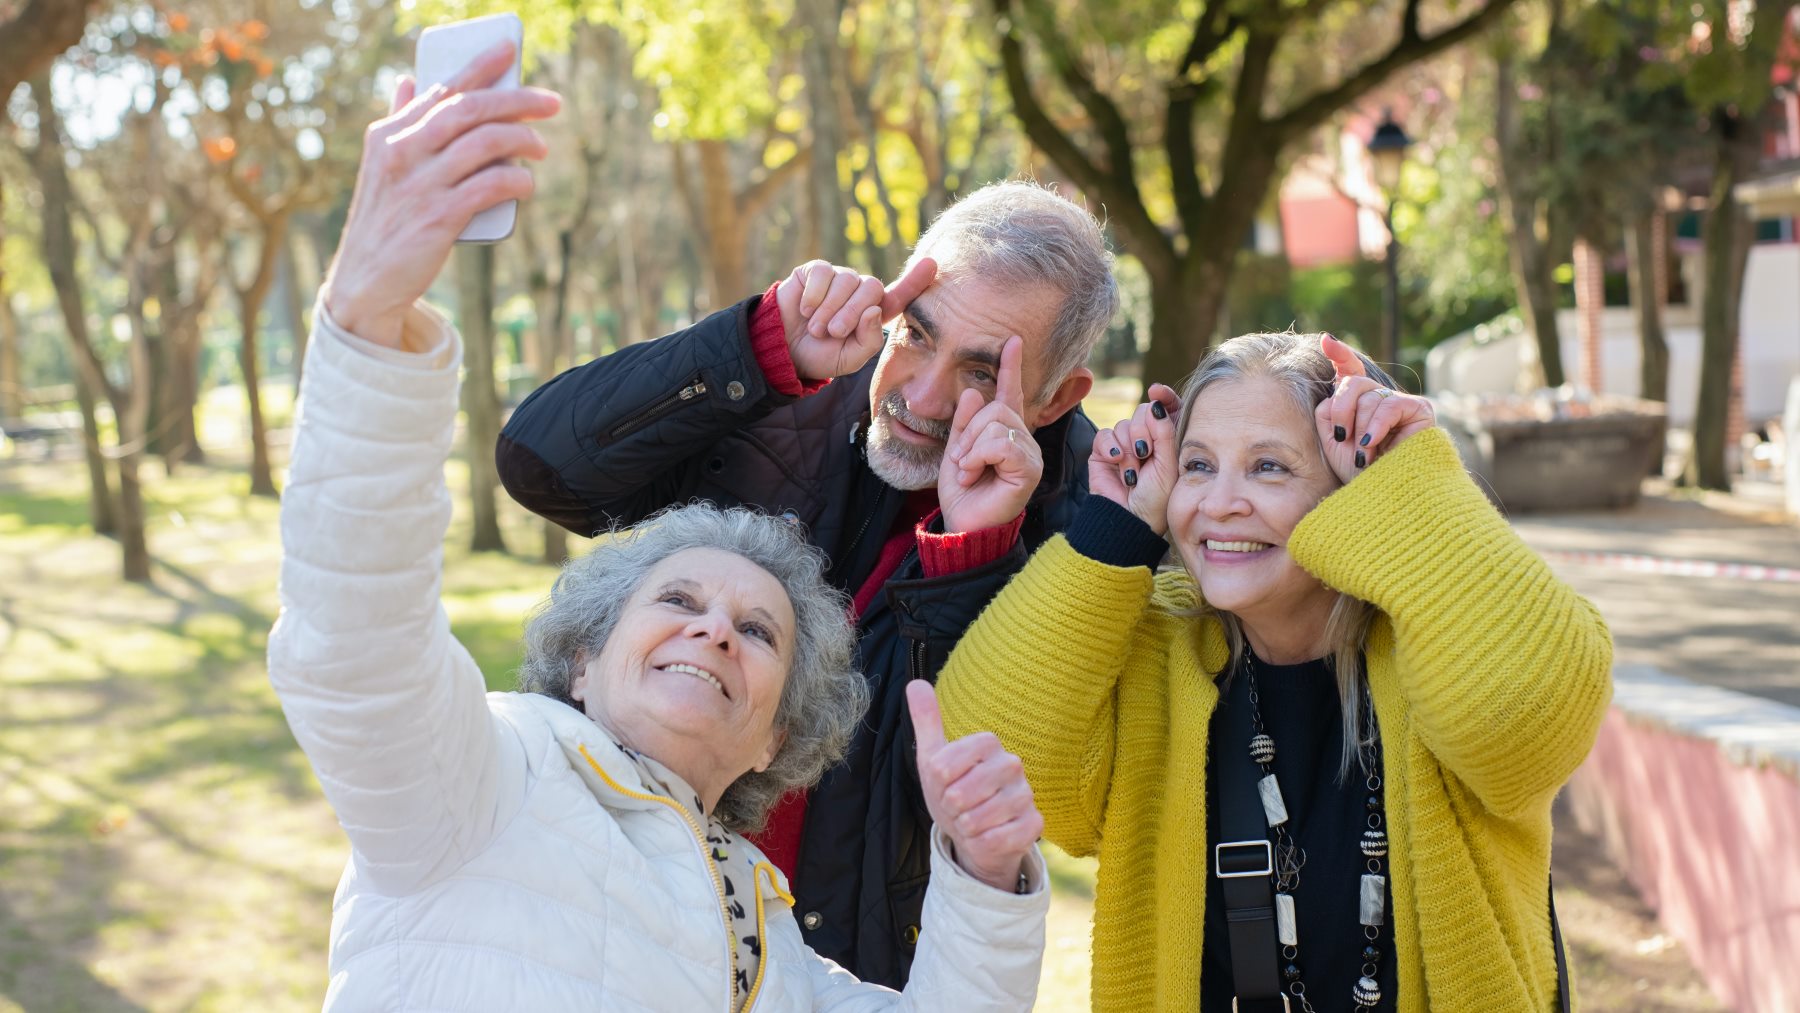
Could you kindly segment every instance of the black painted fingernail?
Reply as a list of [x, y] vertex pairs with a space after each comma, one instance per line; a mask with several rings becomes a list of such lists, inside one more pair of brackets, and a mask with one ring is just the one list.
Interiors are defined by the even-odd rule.
[[1120, 455], [1121, 451], [1117, 446], [1110, 448], [1109, 452], [1110, 456], [1116, 457]]
[[1154, 401], [1151, 405], [1151, 412], [1156, 419], [1161, 420], [1167, 418], [1167, 411], [1163, 404], [1159, 401]]
[[1149, 447], [1146, 441], [1140, 439], [1135, 442], [1134, 446], [1138, 457], [1142, 459], [1149, 457]]
[[1123, 473], [1123, 480], [1126, 486], [1134, 488], [1137, 483], [1137, 474], [1135, 469], [1125, 469]]
[[1366, 467], [1366, 458], [1363, 450], [1358, 450], [1355, 454], [1354, 461], [1355, 467], [1360, 469]]
[[1359, 446], [1367, 447], [1370, 442], [1372, 434], [1366, 432], [1361, 438], [1359, 442]]
[[1334, 426], [1333, 435], [1335, 441], [1340, 443], [1346, 440], [1347, 436], [1347, 432], [1345, 428], [1341, 426]]

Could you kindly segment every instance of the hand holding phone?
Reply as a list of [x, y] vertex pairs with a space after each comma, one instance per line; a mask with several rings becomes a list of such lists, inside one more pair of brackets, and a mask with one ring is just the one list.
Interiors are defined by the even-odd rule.
[[[417, 89], [422, 92], [435, 85], [446, 84], [484, 53], [502, 42], [511, 42], [514, 58], [499, 79], [487, 87], [493, 90], [514, 90], [520, 87], [520, 62], [522, 42], [522, 23], [516, 14], [503, 13], [427, 28], [420, 34], [415, 53], [415, 76]], [[463, 243], [493, 243], [509, 238], [516, 225], [517, 199], [502, 202], [479, 212], [456, 239]]]
[[[389, 116], [368, 127], [354, 195], [338, 251], [319, 298], [334, 321], [360, 338], [401, 348], [406, 312], [425, 292], [447, 260], [452, 246], [482, 211], [529, 196], [534, 186], [531, 171], [513, 160], [541, 159], [549, 153], [544, 139], [525, 122], [554, 116], [561, 104], [557, 93], [535, 88], [493, 89], [516, 62], [517, 46], [509, 39], [495, 44], [441, 83], [425, 87], [402, 77]], [[489, 230], [485, 241], [502, 238]]]

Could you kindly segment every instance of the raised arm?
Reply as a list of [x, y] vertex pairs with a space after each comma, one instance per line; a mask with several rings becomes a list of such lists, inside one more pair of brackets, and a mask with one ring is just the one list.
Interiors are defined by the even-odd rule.
[[460, 347], [447, 322], [415, 303], [446, 260], [456, 236], [482, 207], [530, 193], [530, 173], [509, 160], [544, 155], [543, 139], [521, 121], [554, 113], [556, 96], [533, 89], [499, 92], [488, 87], [512, 61], [510, 45], [479, 56], [455, 81], [415, 95], [411, 81], [401, 81], [391, 115], [370, 127], [345, 235], [316, 312], [297, 416], [290, 475], [282, 507], [281, 615], [269, 639], [269, 672], [286, 715], [356, 851], [360, 870], [382, 893], [406, 893], [442, 874], [484, 844], [509, 793], [507, 778], [523, 777], [523, 760], [505, 755], [516, 740], [498, 733], [485, 706], [482, 674], [453, 637], [439, 601], [441, 545], [451, 510], [442, 472], [454, 432]]
[[1393, 621], [1395, 656], [1416, 729], [1435, 756], [1494, 813], [1505, 819], [1535, 814], [1546, 805], [1591, 748], [1610, 696], [1611, 638], [1597, 610], [1553, 574], [1547, 564], [1522, 542], [1467, 475], [1448, 436], [1428, 426], [1382, 454], [1365, 472], [1323, 501], [1297, 526], [1289, 546], [1294, 559], [1328, 585], [1375, 604]]
[[805, 264], [767, 292], [712, 315], [689, 328], [623, 349], [569, 370], [537, 389], [513, 411], [496, 448], [497, 469], [507, 490], [521, 504], [585, 537], [616, 523], [630, 523], [694, 494], [713, 450], [728, 436], [835, 377], [857, 372], [882, 345], [882, 322], [898, 313], [935, 277], [935, 263], [925, 258], [890, 288], [873, 278], [816, 261]]

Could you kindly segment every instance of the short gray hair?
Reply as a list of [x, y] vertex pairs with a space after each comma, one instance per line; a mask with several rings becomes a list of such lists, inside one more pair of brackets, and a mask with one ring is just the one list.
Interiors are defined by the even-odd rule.
[[1085, 361], [1106, 330], [1120, 303], [1113, 272], [1113, 258], [1096, 217], [1049, 187], [1031, 181], [1016, 180], [991, 183], [958, 200], [940, 214], [918, 240], [907, 266], [928, 255], [937, 260], [939, 281], [977, 273], [1016, 285], [1047, 284], [1064, 297], [1048, 340], [1044, 388], [1030, 397], [1037, 402]]
[[[1322, 333], [1287, 332], [1248, 333], [1231, 339], [1210, 350], [1184, 384], [1181, 399], [1182, 438], [1193, 409], [1206, 390], [1218, 382], [1260, 376], [1272, 380], [1285, 392], [1292, 406], [1310, 422], [1318, 405], [1334, 394], [1335, 367], [1321, 350]], [[1362, 656], [1368, 632], [1379, 612], [1374, 605], [1340, 592], [1327, 620], [1326, 635], [1339, 694], [1343, 746], [1339, 759], [1338, 780], [1345, 779], [1353, 762], [1363, 762], [1360, 716], [1366, 687]], [[1223, 673], [1235, 672], [1248, 646], [1240, 619], [1230, 613], [1202, 605], [1202, 613], [1216, 616], [1224, 626], [1229, 647], [1229, 657]], [[1367, 375], [1381, 385], [1395, 390], [1401, 387], [1368, 357], [1357, 353]]]
[[583, 710], [569, 694], [579, 658], [597, 656], [616, 627], [625, 606], [653, 567], [674, 553], [691, 548], [712, 548], [735, 553], [770, 573], [785, 589], [797, 619], [793, 658], [774, 718], [774, 729], [785, 738], [767, 769], [744, 773], [725, 790], [714, 813], [731, 831], [756, 833], [779, 798], [787, 791], [812, 785], [843, 755], [869, 701], [864, 678], [853, 667], [854, 634], [845, 596], [825, 582], [825, 556], [787, 522], [742, 508], [723, 509], [704, 503], [669, 508], [628, 529], [616, 529], [585, 556], [568, 562], [525, 630], [525, 656], [519, 674], [519, 691], [543, 694]]

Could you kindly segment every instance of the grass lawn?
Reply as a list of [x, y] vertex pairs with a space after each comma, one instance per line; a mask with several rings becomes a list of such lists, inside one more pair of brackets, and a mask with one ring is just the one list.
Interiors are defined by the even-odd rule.
[[[347, 847], [267, 683], [263, 660], [267, 632], [276, 614], [277, 504], [244, 496], [248, 483], [240, 461], [221, 460], [163, 479], [159, 465], [146, 466], [155, 583], [146, 587], [121, 582], [117, 544], [88, 532], [84, 465], [77, 459], [43, 462], [0, 458], [0, 870], [0, 1011], [317, 1010], [323, 997], [331, 897]], [[504, 518], [513, 555], [469, 554], [466, 503], [458, 511], [446, 543], [445, 603], [456, 630], [495, 688], [510, 688], [522, 616], [554, 576], [534, 558], [541, 544], [537, 522], [510, 504]], [[1040, 1010], [1085, 1010], [1093, 864], [1052, 855], [1055, 894]], [[209, 447], [224, 446], [241, 427], [210, 403], [202, 425]], [[451, 485], [462, 488], [466, 470], [453, 461]]]

